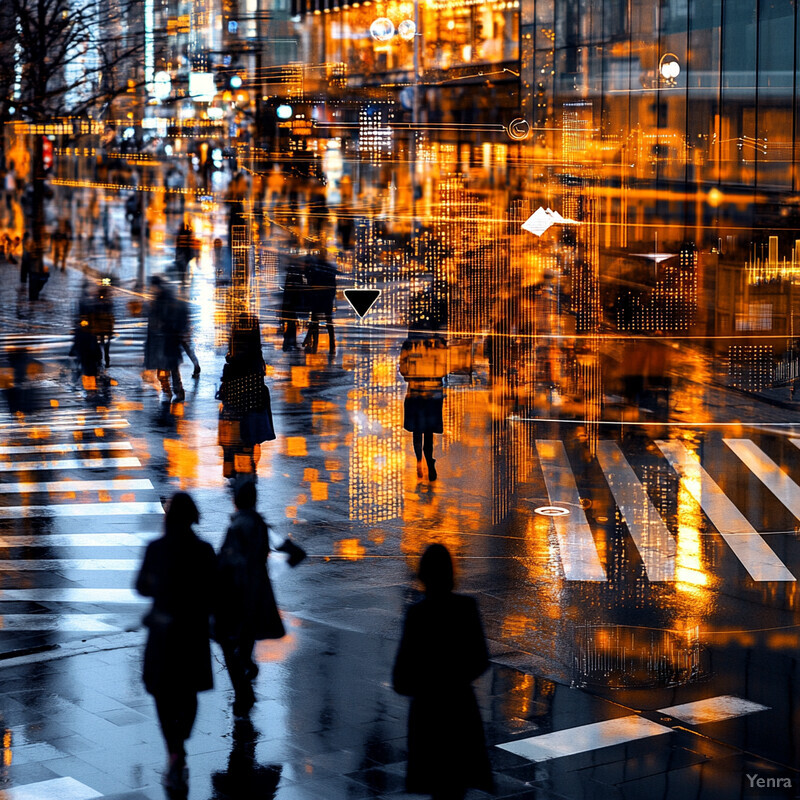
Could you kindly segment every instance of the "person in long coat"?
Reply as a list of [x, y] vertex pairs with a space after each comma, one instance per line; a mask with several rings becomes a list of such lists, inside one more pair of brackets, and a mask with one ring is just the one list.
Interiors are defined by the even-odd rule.
[[407, 791], [430, 795], [436, 800], [462, 800], [468, 787], [491, 791], [492, 778], [478, 705], [471, 683], [489, 667], [488, 652], [477, 604], [473, 598], [453, 593], [453, 566], [449, 552], [443, 545], [433, 544], [427, 548], [420, 562], [419, 577], [425, 588], [425, 598], [408, 609], [393, 672], [393, 687], [398, 693], [411, 697], [408, 727], [408, 760], [406, 780]]
[[420, 480], [424, 477], [423, 460], [424, 455], [429, 481], [435, 481], [438, 476], [433, 455], [434, 434], [443, 434], [444, 377], [447, 373], [447, 354], [446, 343], [441, 337], [425, 332], [416, 332], [402, 344], [399, 369], [407, 384], [407, 393], [404, 402], [404, 429], [412, 433], [413, 447], [417, 463], [417, 475]]
[[316, 353], [318, 348], [320, 319], [324, 317], [328, 336], [329, 354], [335, 353], [335, 338], [333, 320], [333, 315], [336, 290], [336, 266], [328, 261], [320, 253], [307, 258], [305, 267], [307, 282], [306, 294], [307, 298], [305, 306], [311, 313], [311, 319], [303, 346], [309, 352]]
[[169, 790], [186, 791], [188, 778], [185, 760], [185, 742], [190, 736], [197, 710], [197, 693], [213, 688], [210, 642], [210, 623], [216, 575], [216, 558], [211, 545], [199, 539], [192, 530], [192, 525], [199, 521], [199, 514], [191, 496], [180, 491], [172, 497], [164, 520], [164, 535], [148, 545], [136, 583], [137, 593], [153, 599], [153, 606], [145, 618], [148, 634], [144, 658], [143, 678], [146, 689], [154, 698], [169, 757], [164, 784]]
[[269, 578], [267, 563], [270, 551], [268, 526], [255, 508], [257, 496], [255, 484], [248, 480], [238, 488], [234, 500], [237, 511], [233, 516], [217, 558], [219, 591], [215, 619], [216, 637], [222, 648], [235, 696], [233, 711], [236, 716], [245, 716], [256, 702], [252, 683], [259, 672], [252, 655], [257, 640], [281, 638], [285, 633]]
[[[148, 309], [147, 330], [145, 349], [144, 369], [156, 371], [161, 385], [163, 402], [182, 402], [185, 396], [179, 368], [182, 359], [181, 344], [188, 332], [188, 310], [185, 303], [178, 299], [160, 277], [156, 275], [151, 278], [150, 282], [156, 293]], [[172, 389], [169, 385], [172, 378]]]
[[242, 312], [236, 319], [232, 327], [230, 343], [217, 396], [221, 403], [219, 412], [218, 443], [223, 449], [223, 476], [234, 480], [239, 472], [254, 476], [261, 454], [261, 443], [276, 439], [272, 416], [269, 390], [264, 381], [266, 366], [262, 352], [259, 319], [254, 315]]

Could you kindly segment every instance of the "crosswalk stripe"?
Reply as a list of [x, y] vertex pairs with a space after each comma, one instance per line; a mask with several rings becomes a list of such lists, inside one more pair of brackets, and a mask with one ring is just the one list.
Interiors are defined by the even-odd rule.
[[63, 432], [82, 431], [100, 429], [120, 429], [129, 427], [127, 420], [117, 420], [107, 421], [103, 420], [93, 424], [89, 423], [85, 424], [65, 424], [59, 423], [51, 424], [47, 422], [33, 421], [29, 424], [12, 423], [0, 424], [0, 429], [5, 434], [21, 433], [28, 434], [33, 431], [46, 432]]
[[800, 520], [800, 487], [765, 453], [751, 440], [743, 439], [730, 439], [726, 438], [722, 440], [789, 510], [796, 517]]
[[131, 559], [44, 559], [0, 559], [0, 572], [55, 571], [69, 570], [80, 571], [134, 571], [138, 569], [140, 561]]
[[104, 419], [124, 419], [119, 413], [111, 409], [100, 409], [90, 410], [82, 406], [68, 407], [58, 406], [34, 410], [21, 415], [15, 414], [11, 415], [7, 413], [0, 414], [0, 419], [6, 419], [10, 422], [21, 422], [29, 419], [33, 416], [41, 417], [48, 419], [64, 421], [66, 419], [85, 419], [89, 420]]
[[675, 577], [676, 544], [659, 513], [653, 505], [646, 491], [615, 442], [605, 440], [598, 442], [597, 457], [621, 514], [638, 549], [650, 581], [673, 581]]
[[653, 736], [672, 733], [672, 729], [637, 715], [630, 715], [618, 718], [553, 732], [497, 745], [502, 749], [534, 762], [539, 762], [590, 751]]
[[137, 457], [123, 457], [115, 458], [89, 458], [15, 462], [0, 462], [0, 472], [70, 470], [75, 469], [120, 468], [141, 467], [141, 463]]
[[133, 448], [131, 443], [122, 441], [118, 442], [101, 441], [92, 443], [72, 443], [5, 446], [0, 447], [0, 455], [16, 455], [42, 453], [56, 453], [61, 454], [90, 451], [98, 451], [121, 450], [131, 451]]
[[66, 492], [109, 491], [122, 491], [153, 490], [153, 485], [149, 479], [110, 479], [108, 480], [73, 480], [38, 482], [27, 482], [4, 484], [0, 484], [0, 493], [14, 493], [25, 494], [41, 492], [55, 493]]
[[753, 579], [757, 581], [793, 581], [796, 579], [755, 529], [724, 493], [695, 457], [689, 453], [682, 443], [674, 441], [656, 440], [657, 445], [680, 477], [683, 484], [708, 517]]
[[4, 800], [91, 800], [102, 797], [101, 793], [70, 777], [63, 777], [17, 787], [4, 789], [3, 794]]
[[9, 601], [92, 603], [109, 603], [139, 605], [148, 601], [135, 593], [132, 589], [71, 587], [63, 588], [0, 589], [0, 602]]
[[113, 547], [142, 548], [151, 540], [161, 534], [155, 532], [143, 533], [121, 533], [106, 532], [102, 533], [54, 534], [24, 534], [4, 536], [0, 536], [0, 548], [39, 547], [45, 548], [62, 547]]
[[[497, 745], [500, 748], [534, 762], [541, 762], [674, 732], [674, 729], [651, 721], [639, 715], [628, 715], [619, 718], [597, 722], [534, 736]], [[699, 724], [730, 719], [770, 708], [735, 696], [720, 696], [681, 705], [659, 709], [659, 712], [691, 724]]]
[[721, 721], [746, 715], [770, 709], [769, 707], [735, 696], [725, 695], [659, 709], [659, 712], [670, 716], [689, 724], [698, 724]]
[[25, 631], [78, 632], [121, 632], [124, 628], [110, 621], [116, 619], [117, 615], [107, 614], [8, 614], [0, 616], [0, 631]]
[[109, 516], [153, 514], [164, 514], [163, 508], [159, 502], [143, 502], [134, 501], [130, 502], [71, 503], [64, 503], [48, 505], [16, 506], [0, 506], [0, 518], [6, 519], [40, 517], [58, 517]]
[[563, 443], [558, 440], [537, 440], [536, 446], [550, 502], [568, 508], [570, 513], [564, 516], [554, 516], [552, 520], [559, 545], [561, 558], [566, 580], [605, 581], [606, 576], [598, 555], [591, 530], [582, 507], [579, 494]]

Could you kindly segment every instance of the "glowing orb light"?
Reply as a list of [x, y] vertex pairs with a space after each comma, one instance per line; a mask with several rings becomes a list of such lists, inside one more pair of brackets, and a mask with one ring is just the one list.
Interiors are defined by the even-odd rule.
[[401, 38], [406, 41], [411, 41], [416, 34], [416, 27], [415, 22], [409, 19], [405, 19], [399, 23], [397, 31]]
[[381, 17], [374, 20], [370, 27], [370, 32], [373, 38], [382, 42], [390, 40], [395, 32], [395, 27], [391, 20], [385, 17]]

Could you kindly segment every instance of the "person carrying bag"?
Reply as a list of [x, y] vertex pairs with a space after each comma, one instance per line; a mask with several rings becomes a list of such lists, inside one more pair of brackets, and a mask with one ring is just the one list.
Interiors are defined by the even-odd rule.
[[254, 315], [243, 313], [237, 318], [232, 330], [230, 347], [226, 360], [217, 397], [221, 402], [219, 416], [218, 443], [223, 449], [223, 475], [234, 479], [238, 473], [254, 473], [259, 459], [261, 443], [274, 440], [276, 436], [273, 423], [269, 390], [264, 381], [266, 366], [262, 355], [259, 322]]

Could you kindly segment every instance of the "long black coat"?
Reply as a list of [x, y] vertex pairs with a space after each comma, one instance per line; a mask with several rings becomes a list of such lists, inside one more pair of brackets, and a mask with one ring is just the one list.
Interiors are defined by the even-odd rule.
[[393, 672], [393, 686], [398, 693], [411, 696], [408, 732], [408, 762], [406, 784], [408, 792], [430, 794], [467, 788], [492, 789], [492, 779], [480, 714], [471, 683], [488, 668], [488, 653], [477, 605], [472, 597], [448, 593], [438, 596], [429, 596], [408, 609]]
[[252, 639], [256, 640], [280, 638], [285, 633], [274, 596], [267, 568], [267, 562], [270, 550], [268, 528], [262, 517], [254, 510], [243, 510], [234, 514], [217, 558], [218, 570], [219, 601], [216, 612], [216, 634], [218, 640], [233, 639]]
[[156, 295], [149, 308], [148, 313], [144, 368], [148, 370], [173, 371], [177, 369], [182, 360], [181, 349], [181, 340], [187, 335], [189, 322], [187, 305], [169, 290], [164, 288]]
[[204, 691], [213, 688], [209, 623], [215, 589], [216, 563], [213, 548], [188, 529], [173, 532], [149, 544], [136, 583], [136, 589], [141, 595], [153, 598], [153, 608], [144, 620], [149, 630], [144, 660], [144, 681], [147, 691], [156, 696], [180, 690]]

